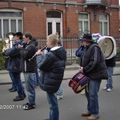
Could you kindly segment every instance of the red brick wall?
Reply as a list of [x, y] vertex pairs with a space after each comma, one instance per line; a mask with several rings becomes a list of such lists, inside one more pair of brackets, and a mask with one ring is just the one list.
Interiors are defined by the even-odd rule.
[[106, 0], [111, 3], [109, 4], [118, 5], [119, 4], [119, 0]]
[[76, 34], [78, 34], [78, 16], [76, 12], [76, 9], [75, 8], [71, 6], [72, 7], [67, 8], [66, 16], [67, 14], [66, 21], [66, 25], [67, 23], [66, 28], [66, 33], [67, 35], [65, 36], [70, 37], [72, 37], [70, 36], [75, 37], [76, 37]]
[[39, 8], [41, 7], [36, 7], [35, 3], [34, 5], [30, 4], [32, 5], [26, 5], [26, 10], [24, 12], [24, 31], [30, 31], [35, 35], [33, 36], [41, 37], [39, 36], [44, 37], [46, 32], [46, 28], [45, 24], [46, 26], [46, 20], [45, 22], [46, 16], [46, 12], [45, 14], [44, 9]]
[[[50, 10], [54, 10], [55, 9], [53, 5], [50, 5], [46, 4], [42, 5], [34, 3], [26, 3], [14, 2], [8, 5], [8, 3], [6, 2], [0, 2], [0, 9], [4, 8], [8, 8], [21, 9], [23, 12], [23, 30], [24, 32], [29, 31], [35, 36], [38, 37], [46, 37], [46, 12]], [[70, 6], [65, 8], [65, 6], [63, 5], [56, 5], [56, 9], [62, 12], [63, 24], [63, 33], [64, 37], [76, 37], [78, 34], [78, 13], [82, 12], [86, 12], [90, 13], [90, 31], [93, 32], [99, 32], [99, 21], [98, 14], [99, 14], [101, 10], [100, 10], [101, 8], [95, 10], [97, 14], [94, 16], [93, 12], [93, 8], [89, 8], [85, 9], [84, 7], [80, 6], [74, 7], [76, 6]], [[113, 10], [111, 7], [110, 11], [110, 35], [117, 37], [120, 34], [119, 29], [119, 16], [118, 9], [114, 8]], [[117, 6], [118, 0], [108, 0], [106, 1], [110, 2], [115, 5], [116, 4]], [[56, 2], [64, 2], [65, 0], [59, 0]], [[75, 0], [78, 2], [82, 2], [85, 0]], [[68, 1], [76, 1], [74, 0], [66, 0]], [[109, 11], [103, 11], [104, 12], [102, 13], [107, 12], [109, 13]], [[49, 2], [49, 0], [44, 0], [47, 1]], [[57, 1], [55, 0], [50, 0], [53, 1]]]
[[113, 10], [112, 9], [110, 16], [110, 35], [113, 36], [119, 36], [120, 38], [119, 26], [118, 13], [116, 10], [117, 9]]

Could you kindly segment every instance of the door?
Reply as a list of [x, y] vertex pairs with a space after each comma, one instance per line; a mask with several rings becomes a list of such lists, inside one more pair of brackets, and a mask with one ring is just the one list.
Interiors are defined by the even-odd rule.
[[61, 38], [62, 36], [62, 29], [61, 18], [47, 18], [47, 35], [54, 34], [58, 33]]

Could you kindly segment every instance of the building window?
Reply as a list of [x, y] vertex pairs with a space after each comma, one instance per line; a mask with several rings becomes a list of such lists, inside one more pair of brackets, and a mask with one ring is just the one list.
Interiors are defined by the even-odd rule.
[[61, 13], [57, 11], [48, 11], [47, 13], [47, 17], [50, 18], [61, 18]]
[[63, 34], [62, 33], [62, 21], [61, 12], [57, 11], [48, 11], [47, 14], [47, 26], [46, 24], [47, 28], [47, 35], [52, 34], [58, 33], [58, 34], [61, 38]]
[[109, 19], [108, 15], [100, 15], [99, 17], [100, 27], [100, 31], [101, 35], [109, 35]]
[[89, 17], [90, 16], [86, 13], [80, 13], [79, 16], [78, 20], [79, 24], [79, 31], [80, 35], [86, 32], [89, 32], [90, 30]]
[[22, 12], [18, 10], [0, 10], [0, 38], [5, 38], [7, 33], [9, 32], [13, 32], [14, 33], [19, 31], [20, 32], [24, 31], [23, 30], [22, 17]]

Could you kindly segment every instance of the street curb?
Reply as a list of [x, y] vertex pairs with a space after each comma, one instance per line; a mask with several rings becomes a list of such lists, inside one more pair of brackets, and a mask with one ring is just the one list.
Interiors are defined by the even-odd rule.
[[[66, 67], [65, 70], [75, 70], [79, 69], [79, 66], [68, 66], [70, 67]], [[8, 74], [8, 71], [6, 70], [2, 70], [1, 72], [0, 70], [0, 74]]]
[[[67, 65], [65, 69], [66, 70], [75, 70], [79, 69], [79, 64], [70, 64], [72, 65]], [[7, 74], [9, 72], [6, 70], [0, 70], [0, 74]], [[120, 61], [117, 61], [116, 63], [116, 67], [120, 67]]]
[[[68, 71], [79, 70], [79, 65], [77, 64], [73, 64], [71, 65], [67, 65], [65, 69], [65, 71]], [[6, 70], [2, 70], [1, 72], [0, 70], [0, 75], [3, 74], [3, 75], [8, 74], [8, 71]], [[6, 85], [11, 84], [11, 80], [10, 82], [6, 81], [8, 82], [1, 82], [0, 85]], [[69, 80], [73, 77], [68, 76], [67, 78], [67, 76], [62, 79], [64, 80]], [[117, 62], [116, 64], [116, 68], [119, 69], [120, 69], [120, 62]], [[117, 76], [120, 75], [120, 72], [118, 71], [115, 73], [113, 73], [113, 76]], [[21, 81], [24, 83], [24, 80]]]
[[[0, 85], [8, 85], [12, 83], [10, 82], [4, 82], [0, 83]], [[113, 74], [113, 76], [119, 76], [120, 74], [120, 73], [116, 73], [118, 74]], [[70, 80], [72, 78], [63, 78], [63, 80]], [[22, 83], [25, 83], [25, 81], [22, 81]]]

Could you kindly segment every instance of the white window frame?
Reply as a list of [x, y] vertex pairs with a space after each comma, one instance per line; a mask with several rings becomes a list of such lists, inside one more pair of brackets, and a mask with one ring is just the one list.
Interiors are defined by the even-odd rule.
[[[4, 36], [3, 24], [3, 20], [6, 19], [9, 21], [9, 30], [7, 31], [12, 32], [11, 29], [12, 29], [11, 26], [11, 20], [16, 20], [16, 32], [18, 32], [18, 21], [21, 20], [22, 21], [22, 25], [21, 28], [22, 26], [22, 31], [20, 32], [23, 32], [23, 16], [19, 17], [9, 17], [5, 16], [7, 17], [3, 16], [5, 17], [0, 17], [1, 23], [1, 27], [0, 25], [1, 29], [1, 33], [2, 37], [3, 38], [7, 36]], [[0, 12], [21, 12], [22, 14], [22, 11], [21, 10], [7, 9], [1, 9]]]
[[[99, 25], [101, 28], [100, 24], [101, 25], [102, 23], [102, 27], [101, 30], [102, 28], [102, 32], [100, 29], [101, 35], [107, 35], [105, 34], [106, 32], [108, 36], [109, 34], [109, 16], [108, 15], [104, 15], [108, 17], [107, 18], [106, 20], [102, 19], [104, 20], [100, 19], [100, 15], [99, 18], [99, 23], [100, 23]], [[107, 23], [107, 31], [105, 32], [104, 26], [105, 28], [104, 24]], [[101, 13], [101, 15], [102, 15], [102, 14]]]
[[[86, 31], [90, 31], [90, 19], [89, 18], [90, 18], [88, 13], [80, 13], [79, 14], [80, 17], [80, 14], [87, 14], [88, 16], [88, 19], [82, 19], [79, 17], [78, 16], [78, 20], [79, 24], [78, 22], [79, 25], [81, 21], [82, 23], [82, 28], [79, 28], [79, 32], [83, 32], [82, 33], [86, 32], [85, 28], [84, 25], [85, 27], [85, 22], [88, 22], [88, 30]], [[82, 29], [83, 27], [83, 31]]]

